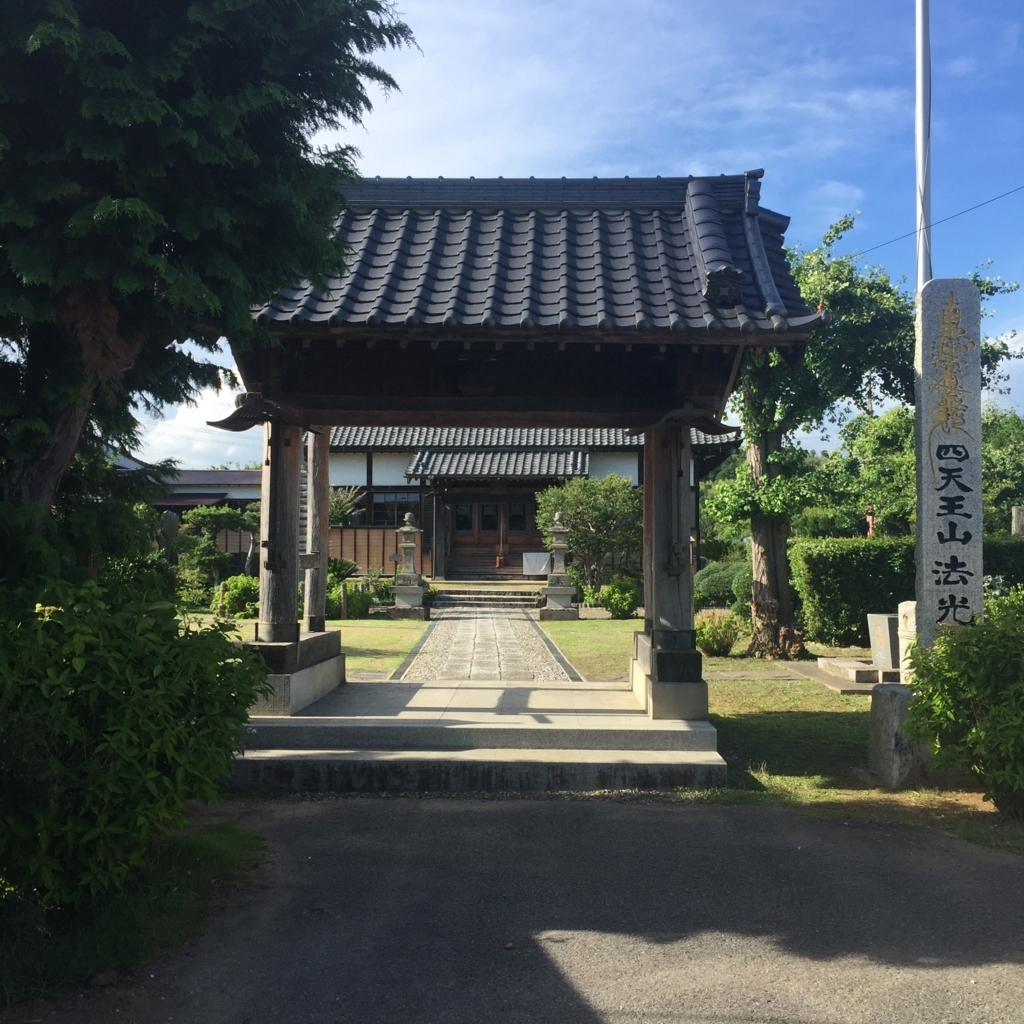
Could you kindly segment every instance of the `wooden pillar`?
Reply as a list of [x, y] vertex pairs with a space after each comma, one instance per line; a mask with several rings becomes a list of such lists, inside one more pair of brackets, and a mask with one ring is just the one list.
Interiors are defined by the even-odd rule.
[[[691, 530], [695, 525], [693, 492], [690, 483], [689, 429], [676, 423], [656, 427], [645, 434], [644, 512], [645, 554], [645, 617], [655, 645], [675, 648], [693, 646], [689, 634], [693, 627], [691, 545]], [[687, 638], [673, 639], [670, 634], [687, 633]]]
[[322, 428], [322, 433], [309, 432], [307, 444], [307, 556], [317, 553], [316, 564], [306, 569], [303, 628], [305, 632], [321, 632], [325, 630], [326, 591], [328, 558], [330, 485], [329, 480], [329, 428]]
[[295, 642], [298, 637], [298, 536], [300, 472], [302, 452], [300, 428], [272, 421], [264, 426], [265, 446], [261, 497], [260, 614], [256, 639], [265, 642]]

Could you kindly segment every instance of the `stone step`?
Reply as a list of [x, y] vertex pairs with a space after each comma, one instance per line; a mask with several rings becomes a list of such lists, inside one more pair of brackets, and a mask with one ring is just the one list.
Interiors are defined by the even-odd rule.
[[308, 717], [294, 716], [289, 718], [251, 717], [247, 747], [252, 750], [378, 750], [417, 751], [501, 749], [673, 751], [716, 751], [717, 731], [706, 721], [653, 720], [638, 712], [634, 715], [594, 715], [594, 724], [558, 723], [552, 715], [548, 723], [540, 723], [530, 714], [500, 716], [504, 722], [480, 722], [462, 718], [443, 723], [409, 719], [399, 721], [374, 718]]
[[823, 671], [829, 674], [852, 682], [866, 684], [876, 684], [880, 682], [900, 682], [900, 670], [886, 670], [877, 668], [870, 660], [854, 658], [837, 658], [819, 657], [817, 661], [818, 667]]
[[433, 607], [438, 608], [471, 607], [476, 608], [522, 608], [526, 609], [540, 607], [543, 603], [543, 598], [539, 596], [527, 595], [518, 595], [505, 597], [485, 595], [462, 595], [453, 597], [438, 595], [433, 600]]
[[563, 791], [700, 789], [726, 786], [726, 762], [714, 751], [677, 751], [617, 749], [557, 749], [516, 748], [410, 751], [385, 749], [255, 750], [235, 759], [231, 787], [241, 790], [270, 785], [284, 792], [555, 792]]

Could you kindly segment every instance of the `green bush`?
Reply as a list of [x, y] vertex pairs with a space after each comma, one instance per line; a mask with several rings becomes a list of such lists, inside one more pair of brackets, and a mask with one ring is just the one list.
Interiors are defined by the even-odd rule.
[[357, 563], [347, 558], [329, 559], [327, 573], [327, 587], [329, 591], [345, 580], [359, 573], [359, 567]]
[[641, 603], [641, 597], [636, 583], [633, 579], [619, 576], [615, 578], [600, 588], [597, 595], [597, 602], [599, 606], [609, 611], [613, 619], [627, 619], [632, 617]]
[[790, 551], [793, 584], [801, 600], [804, 634], [807, 639], [837, 645], [868, 643], [866, 615], [870, 613], [895, 612], [900, 601], [913, 600], [915, 580], [914, 543], [910, 537], [884, 539], [828, 539], [801, 541], [793, 544]]
[[[352, 619], [366, 618], [373, 603], [373, 595], [368, 589], [350, 587], [346, 584], [342, 584], [347, 587], [347, 618]], [[340, 597], [339, 599], [339, 616], [340, 614]]]
[[[802, 602], [804, 633], [807, 639], [833, 644], [868, 644], [866, 617], [868, 613], [895, 613], [899, 602], [914, 599], [915, 579], [914, 538], [894, 538], [801, 540], [793, 543], [790, 552], [793, 584]], [[988, 576], [1002, 576], [1005, 586], [1024, 585], [1024, 538], [985, 538], [983, 554], [984, 571]]]
[[733, 603], [733, 584], [737, 574], [741, 572], [745, 564], [741, 561], [731, 561], [727, 562], [712, 562], [694, 574], [693, 582], [695, 607], [698, 609], [706, 607], [726, 607]]
[[740, 569], [733, 578], [732, 591], [735, 601], [729, 608], [733, 613], [745, 619], [751, 619], [752, 585], [752, 565], [750, 561], [744, 561]]
[[1007, 537], [1005, 538], [984, 538], [983, 557], [984, 570], [987, 575], [1002, 577], [1006, 586], [1024, 586], [1024, 538]]
[[[227, 615], [237, 617], [251, 617], [258, 613], [259, 591], [259, 578], [243, 575], [229, 577], [224, 583], [225, 590], [224, 597], [224, 610]], [[219, 594], [215, 599], [215, 607], [219, 607]]]
[[0, 883], [47, 905], [80, 905], [121, 886], [142, 866], [151, 838], [185, 824], [184, 804], [189, 798], [214, 799], [239, 747], [249, 707], [266, 688], [266, 675], [257, 658], [229, 640], [226, 625], [191, 627], [177, 618], [173, 607], [148, 580], [143, 585], [102, 587], [93, 580], [78, 586], [60, 580], [49, 585], [42, 605], [18, 604], [9, 596], [0, 623]]
[[728, 656], [741, 635], [741, 623], [738, 617], [729, 611], [714, 609], [707, 609], [698, 613], [695, 619], [696, 641], [698, 648], [708, 656]]
[[914, 694], [905, 731], [913, 738], [931, 741], [936, 765], [970, 770], [984, 785], [986, 799], [992, 799], [999, 811], [1011, 817], [1024, 818], [1024, 590], [1019, 588], [1007, 596], [986, 602], [984, 620], [969, 627], [940, 628], [931, 649], [912, 648], [911, 658], [914, 669]]

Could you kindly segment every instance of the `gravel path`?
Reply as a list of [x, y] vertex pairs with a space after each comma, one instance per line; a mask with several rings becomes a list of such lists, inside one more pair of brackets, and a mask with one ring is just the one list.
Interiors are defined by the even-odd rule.
[[402, 675], [403, 680], [422, 682], [442, 680], [567, 681], [569, 677], [544, 644], [525, 611], [457, 608], [441, 611], [421, 650]]

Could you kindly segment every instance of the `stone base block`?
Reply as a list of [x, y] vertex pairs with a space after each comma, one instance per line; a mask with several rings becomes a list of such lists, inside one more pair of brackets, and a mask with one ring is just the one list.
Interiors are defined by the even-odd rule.
[[638, 658], [631, 661], [630, 680], [633, 692], [650, 717], [659, 720], [706, 720], [708, 716], [708, 686], [704, 680], [684, 681], [660, 681], [644, 670], [644, 665]]
[[909, 740], [900, 732], [906, 720], [912, 692], [909, 686], [892, 683], [884, 683], [876, 686], [872, 692], [869, 731], [869, 770], [883, 786], [894, 789], [920, 783], [928, 773], [931, 753], [926, 745]]
[[417, 607], [403, 606], [399, 606], [396, 601], [396, 605], [387, 607], [384, 614], [390, 619], [414, 619], [425, 620], [429, 619], [429, 609], [421, 604]]
[[252, 716], [289, 716], [294, 715], [345, 682], [345, 655], [338, 654], [290, 673], [268, 673], [268, 681], [273, 687], [273, 695], [267, 700], [259, 701], [249, 709]]
[[579, 609], [574, 607], [565, 608], [563, 607], [544, 607], [539, 610], [539, 621], [553, 621], [574, 620], [579, 619]]
[[393, 589], [396, 608], [413, 609], [423, 607], [423, 596], [425, 592], [425, 588], [419, 585], [413, 586], [395, 585]]

